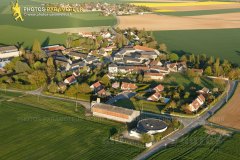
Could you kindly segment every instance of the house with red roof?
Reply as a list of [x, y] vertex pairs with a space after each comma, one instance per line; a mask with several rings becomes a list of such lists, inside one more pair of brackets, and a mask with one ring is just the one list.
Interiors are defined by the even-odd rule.
[[164, 74], [160, 73], [149, 72], [145, 72], [144, 74], [144, 78], [147, 80], [163, 80], [164, 76]]
[[96, 92], [101, 91], [99, 90], [103, 89], [103, 85], [98, 81], [94, 83], [89, 87]]
[[64, 83], [68, 85], [69, 85], [73, 84], [77, 82], [76, 77], [73, 75], [69, 77], [64, 80]]
[[43, 50], [47, 52], [60, 51], [64, 51], [66, 48], [63, 46], [57, 45], [53, 45], [51, 46], [47, 46], [42, 48]]
[[133, 47], [135, 50], [146, 51], [155, 51], [155, 49], [143, 46], [137, 45]]
[[159, 101], [162, 96], [161, 95], [159, 92], [157, 92], [155, 93], [148, 98], [146, 99], [150, 101], [155, 101], [155, 102]]
[[154, 90], [157, 92], [162, 92], [164, 90], [164, 86], [160, 84], [153, 89]]
[[205, 98], [202, 94], [200, 95], [190, 104], [189, 103], [188, 109], [189, 111], [193, 112], [198, 110], [205, 102]]
[[104, 89], [102, 89], [96, 93], [98, 94], [96, 95], [102, 96], [106, 96], [110, 94], [103, 88]]
[[137, 84], [123, 82], [122, 81], [121, 90], [127, 91], [125, 90], [134, 90], [138, 88], [136, 85]]

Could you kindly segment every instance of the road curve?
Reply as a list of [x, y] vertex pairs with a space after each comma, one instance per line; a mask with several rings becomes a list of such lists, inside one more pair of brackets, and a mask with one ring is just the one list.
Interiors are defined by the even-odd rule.
[[197, 127], [202, 125], [206, 124], [206, 120], [210, 117], [226, 103], [226, 99], [228, 99], [233, 95], [237, 85], [237, 81], [232, 81], [230, 84], [229, 93], [227, 97], [227, 95], [224, 97], [207, 112], [206, 112], [202, 115], [196, 118], [193, 118], [184, 128], [179, 130], [161, 141], [145, 151], [140, 154], [136, 157], [135, 156], [135, 160], [145, 160], [153, 155], [159, 151], [164, 148], [169, 144], [173, 143], [178, 139], [184, 135], [188, 133]]

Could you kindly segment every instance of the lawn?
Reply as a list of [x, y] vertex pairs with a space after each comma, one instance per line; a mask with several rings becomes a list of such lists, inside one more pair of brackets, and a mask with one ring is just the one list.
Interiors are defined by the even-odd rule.
[[184, 159], [202, 159], [206, 160], [219, 159], [223, 160], [224, 159], [230, 159], [235, 160], [239, 159], [240, 154], [239, 149], [235, 146], [240, 143], [240, 134], [235, 134], [231, 137], [228, 137], [217, 134], [218, 135], [210, 135], [206, 133], [205, 134], [204, 128], [200, 128], [185, 136], [177, 141], [177, 143], [173, 144], [162, 150], [150, 158], [148, 159], [155, 160], [163, 160]]
[[[196, 16], [205, 15], [220, 14], [231, 13], [235, 13], [240, 12], [240, 8], [235, 8], [233, 9], [224, 9], [208, 10], [203, 10], [187, 11], [168, 11], [170, 12], [165, 11], [164, 13], [159, 13], [161, 14], [175, 16]], [[156, 9], [157, 14], [158, 12], [162, 12], [165, 10], [161, 10], [157, 11]]]
[[127, 108], [130, 109], [141, 110], [154, 113], [158, 113], [160, 114], [162, 109], [164, 108], [163, 104], [159, 102], [152, 102], [144, 100], [137, 100], [137, 99], [133, 97], [134, 98], [128, 99], [123, 99], [119, 100], [112, 105], [115, 105], [121, 107]]
[[79, 108], [79, 112], [73, 113], [75, 108], [74, 103], [60, 101], [44, 98], [38, 102], [36, 97], [29, 96], [21, 98], [14, 94], [7, 92], [8, 96], [15, 97], [15, 98], [12, 102], [6, 101], [0, 103], [0, 151], [0, 159], [100, 159], [131, 159], [142, 151], [142, 149], [124, 144], [109, 141], [109, 132], [112, 127], [121, 127], [122, 125], [114, 122], [90, 120], [83, 117], [84, 111]]
[[168, 75], [167, 75], [161, 83], [161, 84], [165, 85], [176, 86], [176, 87], [180, 85], [182, 85], [186, 88], [184, 89], [189, 89], [189, 88], [194, 86], [195, 87], [198, 89], [202, 89], [204, 87], [208, 87], [206, 88], [213, 89], [215, 87], [217, 87], [211, 79], [205, 77], [201, 77], [201, 84], [197, 85], [193, 83], [193, 79], [188, 77], [187, 75], [180, 73], [172, 73]]
[[239, 44], [240, 38], [240, 29], [217, 29], [213, 30], [199, 30], [165, 31], [157, 31], [153, 32], [155, 37], [157, 41], [161, 43], [165, 43], [170, 51], [175, 52], [180, 54], [183, 53], [206, 54], [209, 56], [219, 57], [222, 59], [227, 59], [234, 63], [240, 65], [240, 48]]

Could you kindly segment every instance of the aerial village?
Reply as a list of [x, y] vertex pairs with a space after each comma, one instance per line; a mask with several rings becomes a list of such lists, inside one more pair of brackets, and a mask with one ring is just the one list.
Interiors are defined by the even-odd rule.
[[[166, 57], [166, 46], [161, 44], [158, 50], [154, 39], [146, 31], [126, 30], [104, 30], [98, 33], [94, 32], [87, 33], [83, 32], [78, 33], [79, 39], [74, 40], [70, 37], [67, 41], [67, 46], [59, 45], [50, 45], [39, 48], [40, 45], [36, 42], [33, 46], [32, 51], [19, 49], [15, 46], [6, 46], [0, 47], [0, 74], [3, 75], [0, 80], [2, 85], [6, 86], [16, 84], [29, 84], [37, 88], [41, 87], [44, 93], [49, 95], [69, 97], [78, 101], [88, 101], [90, 105], [89, 110], [93, 116], [105, 118], [124, 123], [130, 123], [138, 119], [144, 109], [148, 108], [148, 104], [155, 104], [156, 107], [160, 104], [165, 108], [160, 112], [164, 114], [180, 113], [184, 115], [194, 115], [207, 108], [223, 91], [219, 88], [214, 87], [210, 89], [205, 86], [200, 87], [196, 87], [204, 74], [204, 69], [199, 67], [195, 68], [196, 64], [187, 62], [186, 57], [177, 58], [175, 53], [171, 53]], [[141, 133], [148, 133], [152, 135], [167, 130], [169, 123], [155, 119], [150, 118], [140, 120], [137, 125], [130, 130], [126, 137], [135, 139], [139, 139]], [[163, 83], [165, 79], [170, 79], [177, 74], [187, 75], [194, 78], [194, 84], [187, 90], [183, 85], [175, 84], [171, 86]], [[125, 106], [128, 104], [120, 105], [117, 103], [125, 99], [134, 100], [140, 102], [134, 104], [141, 104], [139, 108], [130, 108]], [[31, 56], [34, 52], [36, 60]], [[40, 72], [46, 68], [46, 72]], [[31, 64], [34, 71], [30, 69]], [[44, 82], [48, 82], [46, 86]]]

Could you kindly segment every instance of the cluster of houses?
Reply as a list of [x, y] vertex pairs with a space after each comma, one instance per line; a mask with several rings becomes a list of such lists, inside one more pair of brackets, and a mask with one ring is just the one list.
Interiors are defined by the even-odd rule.
[[152, 89], [156, 92], [155, 93], [151, 95], [151, 96], [147, 98], [147, 100], [152, 101], [159, 101], [161, 97], [162, 97], [161, 92], [164, 91], [164, 86], [160, 84], [154, 88]]
[[99, 3], [84, 3], [80, 4], [83, 12], [90, 12], [97, 11], [101, 12], [104, 16], [109, 16], [111, 15], [116, 16], [127, 15], [138, 14], [142, 14], [150, 11], [149, 9], [140, 7], [125, 3], [118, 4], [112, 3], [101, 3], [97, 2]]
[[[135, 73], [143, 73], [145, 81], [146, 80], [163, 80], [165, 75], [166, 75], [172, 72], [183, 72], [187, 70], [188, 68], [186, 62], [166, 62], [163, 64], [158, 60], [157, 59], [161, 54], [159, 51], [154, 49], [142, 46], [136, 45], [137, 46], [130, 47], [126, 47], [122, 49], [118, 52], [113, 55], [113, 59], [112, 64], [109, 65], [108, 70], [108, 75], [110, 79], [115, 79], [115, 76], [120, 74], [124, 76], [125, 75]], [[201, 69], [190, 69], [201, 75], [202, 73], [203, 75], [203, 70]]]

